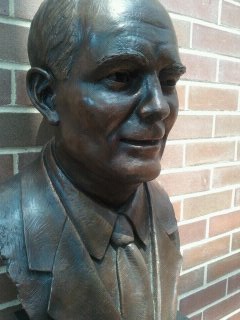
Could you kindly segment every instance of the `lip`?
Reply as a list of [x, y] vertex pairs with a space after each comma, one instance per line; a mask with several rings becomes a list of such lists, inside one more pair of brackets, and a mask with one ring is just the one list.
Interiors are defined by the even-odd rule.
[[125, 144], [130, 145], [134, 147], [149, 148], [149, 147], [153, 148], [159, 147], [161, 143], [161, 139], [139, 139], [125, 138], [121, 138], [120, 141], [121, 142]]

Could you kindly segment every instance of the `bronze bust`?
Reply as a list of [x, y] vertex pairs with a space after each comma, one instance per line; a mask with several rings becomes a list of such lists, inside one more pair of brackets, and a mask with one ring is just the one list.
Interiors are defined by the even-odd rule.
[[27, 76], [27, 89], [32, 102], [54, 128], [54, 137], [43, 149], [40, 157], [21, 173], [0, 187], [0, 257], [7, 267], [9, 277], [16, 286], [22, 309], [14, 315], [15, 319], [54, 320], [176, 320], [176, 288], [181, 262], [177, 225], [172, 206], [166, 193], [154, 180], [160, 173], [160, 162], [168, 135], [175, 122], [178, 111], [178, 100], [175, 85], [186, 69], [180, 61], [175, 33], [169, 16], [158, 0], [45, 0], [34, 17], [29, 34], [28, 50], [31, 67]]

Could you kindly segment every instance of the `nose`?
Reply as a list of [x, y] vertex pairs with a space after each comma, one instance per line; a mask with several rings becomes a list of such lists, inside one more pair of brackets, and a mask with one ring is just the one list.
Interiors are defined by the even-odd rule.
[[146, 80], [144, 84], [143, 91], [144, 91], [143, 95], [144, 97], [141, 104], [139, 111], [139, 114], [142, 119], [146, 119], [163, 120], [167, 118], [169, 116], [170, 112], [170, 108], [166, 98], [163, 93], [162, 90], [160, 82], [158, 77], [157, 74], [153, 74], [155, 75], [149, 75]]

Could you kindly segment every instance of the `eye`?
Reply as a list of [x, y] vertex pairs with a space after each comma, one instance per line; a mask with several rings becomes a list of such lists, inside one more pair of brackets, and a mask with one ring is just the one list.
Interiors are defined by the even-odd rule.
[[122, 71], [117, 71], [119, 72], [115, 72], [107, 76], [103, 79], [102, 80], [105, 85], [112, 90], [118, 91], [123, 90], [129, 89], [133, 84], [133, 83], [137, 76], [134, 72]]
[[160, 80], [161, 87], [164, 94], [165, 93], [166, 95], [170, 94], [169, 95], [173, 93], [175, 89], [177, 82], [177, 80], [173, 79], [169, 79], [167, 80]]
[[117, 72], [113, 74], [112, 74], [107, 77], [108, 80], [113, 82], [125, 84], [128, 84], [130, 80], [130, 74], [127, 72]]
[[177, 82], [176, 80], [172, 79], [170, 80], [161, 80], [160, 82], [162, 87], [175, 87]]

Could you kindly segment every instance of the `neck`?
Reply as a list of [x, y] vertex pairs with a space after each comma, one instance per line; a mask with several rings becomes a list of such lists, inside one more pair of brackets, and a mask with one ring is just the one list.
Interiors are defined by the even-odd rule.
[[92, 198], [103, 203], [107, 206], [113, 208], [117, 208], [121, 206], [126, 203], [131, 196], [135, 193], [140, 184], [128, 184], [118, 180], [114, 179], [114, 177], [103, 178], [102, 176], [98, 176], [80, 163], [73, 159], [59, 148], [53, 147], [53, 153], [54, 157], [57, 164], [61, 169], [70, 181], [80, 190], [87, 194]]

